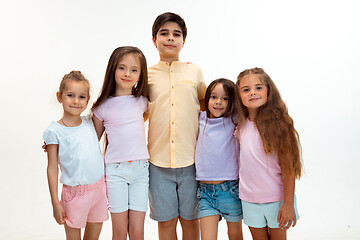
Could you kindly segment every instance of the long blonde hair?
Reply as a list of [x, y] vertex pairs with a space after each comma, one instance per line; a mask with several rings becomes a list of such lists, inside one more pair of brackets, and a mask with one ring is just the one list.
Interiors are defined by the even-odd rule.
[[[290, 174], [294, 173], [297, 179], [301, 178], [302, 169], [301, 148], [299, 136], [296, 130], [295, 131], [293, 120], [288, 113], [286, 105], [282, 99], [278, 90], [272, 79], [269, 76], [262, 68], [254, 68], [250, 69], [246, 69], [240, 73], [237, 79], [237, 86], [239, 87], [242, 79], [251, 74], [256, 74], [267, 88], [267, 102], [259, 108], [255, 121], [258, 130], [262, 140], [264, 149], [266, 154], [276, 153], [278, 157], [280, 166], [284, 175]], [[248, 110], [241, 101], [241, 106], [246, 118], [248, 115]]]

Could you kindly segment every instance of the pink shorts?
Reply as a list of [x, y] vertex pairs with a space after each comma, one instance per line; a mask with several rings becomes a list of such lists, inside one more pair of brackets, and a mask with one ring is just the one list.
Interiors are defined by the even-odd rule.
[[66, 216], [66, 223], [69, 227], [74, 228], [85, 228], [87, 222], [95, 223], [99, 223], [108, 220], [107, 201], [106, 192], [105, 177], [103, 177], [97, 182], [92, 184], [86, 185], [73, 186], [63, 185], [61, 199], [61, 203], [64, 209]]

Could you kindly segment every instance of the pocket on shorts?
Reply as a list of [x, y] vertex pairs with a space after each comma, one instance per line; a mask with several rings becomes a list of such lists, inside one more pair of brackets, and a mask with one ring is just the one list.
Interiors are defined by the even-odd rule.
[[72, 200], [76, 197], [76, 192], [74, 191], [70, 191], [65, 188], [63, 190], [63, 198], [65, 202], [68, 202]]
[[239, 185], [237, 184], [233, 186], [229, 189], [229, 191], [231, 195], [234, 199], [239, 199]]

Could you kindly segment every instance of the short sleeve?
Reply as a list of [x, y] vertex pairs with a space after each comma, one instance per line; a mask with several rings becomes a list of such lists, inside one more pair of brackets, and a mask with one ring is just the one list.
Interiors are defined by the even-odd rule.
[[199, 122], [200, 120], [205, 121], [207, 116], [207, 112], [205, 111], [200, 111], [199, 114]]
[[104, 107], [104, 103], [94, 109], [93, 112], [96, 117], [97, 118], [101, 121], [103, 122], [104, 120], [104, 113], [103, 109]]
[[145, 97], [141, 96], [141, 104], [143, 111], [143, 112], [147, 112], [148, 106], [148, 99]]
[[45, 130], [43, 134], [43, 138], [46, 144], [46, 145], [53, 144], [59, 144], [59, 140], [55, 132], [52, 131], [47, 129], [48, 130]]
[[198, 95], [198, 100], [201, 100], [205, 98], [206, 86], [201, 69], [199, 67], [199, 76], [197, 89]]

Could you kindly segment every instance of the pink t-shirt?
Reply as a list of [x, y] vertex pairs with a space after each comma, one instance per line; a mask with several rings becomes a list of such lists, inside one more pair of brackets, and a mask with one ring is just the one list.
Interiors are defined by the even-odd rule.
[[146, 143], [145, 130], [143, 115], [147, 108], [148, 99], [142, 96], [136, 98], [132, 95], [124, 95], [126, 96], [110, 97], [102, 104], [94, 110], [94, 114], [104, 125], [108, 140], [108, 144], [105, 156], [105, 163], [115, 163], [128, 161], [149, 159], [149, 156]]
[[278, 163], [278, 159], [276, 154], [267, 155], [264, 150], [262, 141], [255, 123], [251, 122], [247, 118], [246, 122], [240, 131], [240, 155], [239, 178], [239, 195], [240, 199], [250, 202], [257, 203], [268, 203], [283, 200], [283, 185], [281, 168]]

